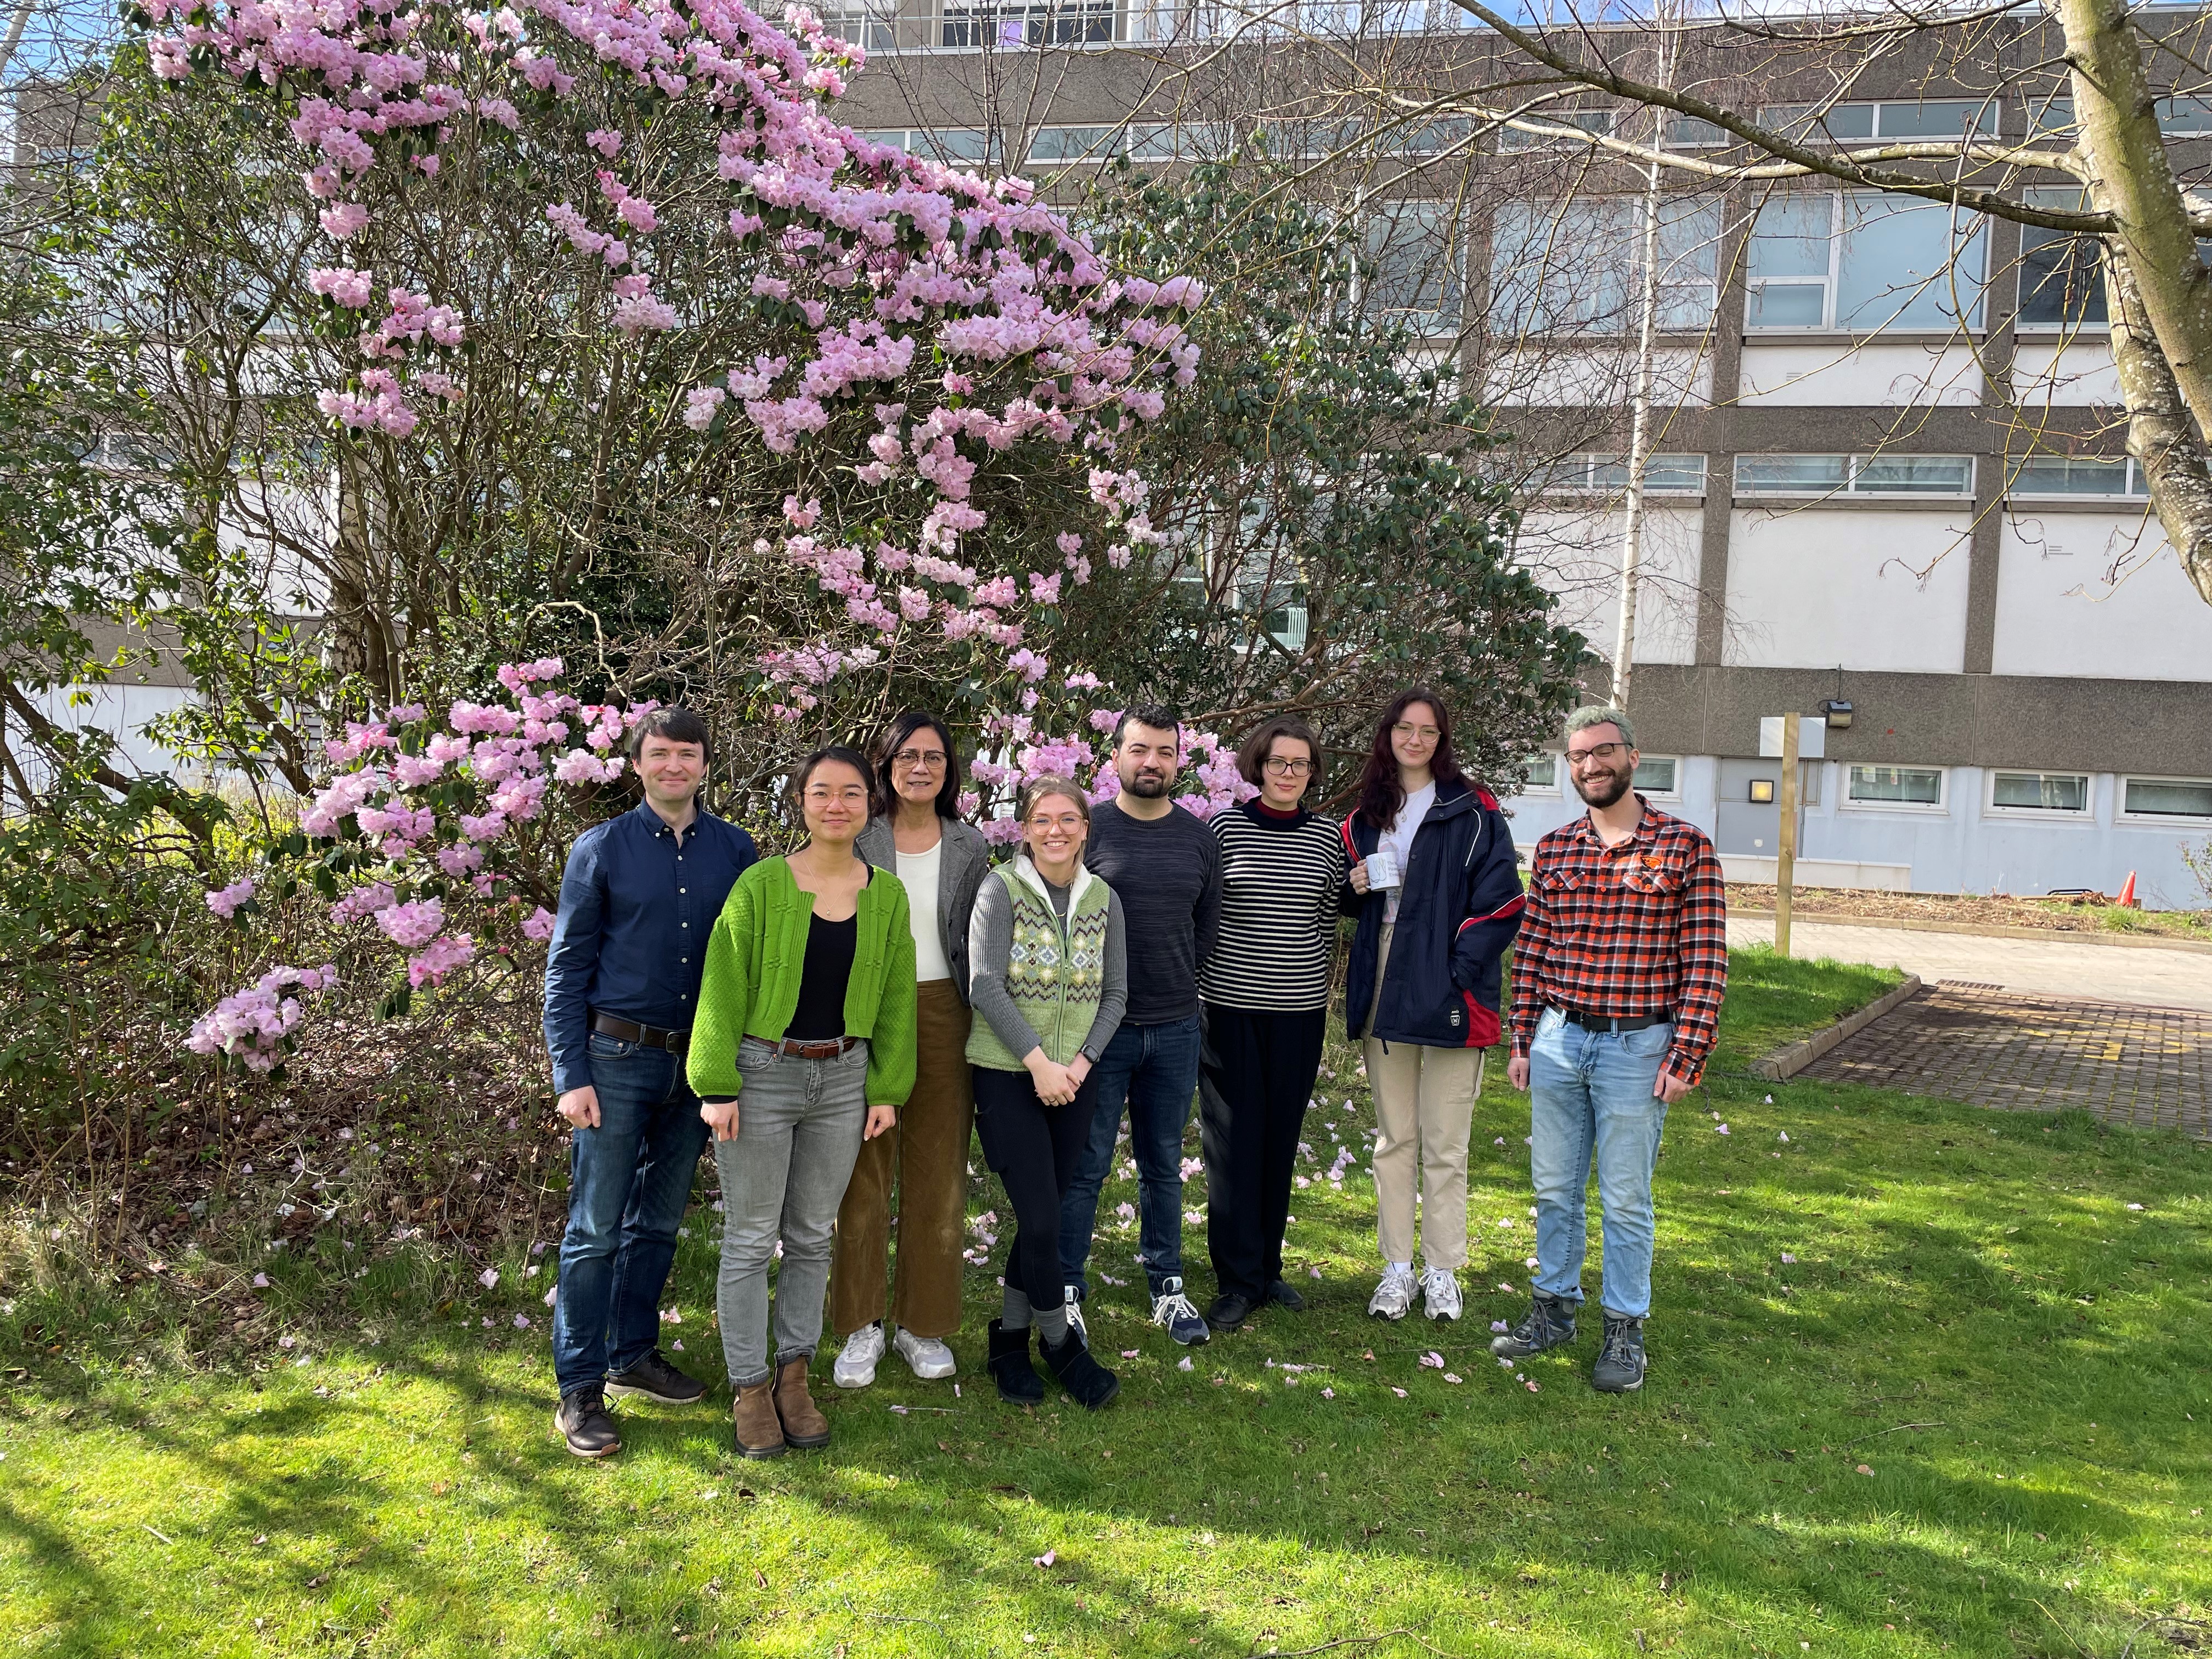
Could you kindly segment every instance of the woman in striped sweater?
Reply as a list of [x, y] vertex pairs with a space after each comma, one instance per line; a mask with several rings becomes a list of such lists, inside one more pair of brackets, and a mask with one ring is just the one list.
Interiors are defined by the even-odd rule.
[[1267, 721], [1247, 739], [1238, 756], [1239, 770], [1261, 794], [1216, 817], [1223, 881], [1218, 943], [1199, 974], [1201, 1005], [1200, 1122], [1208, 1190], [1208, 1242], [1218, 1291], [1206, 1316], [1216, 1330], [1233, 1330], [1263, 1301], [1297, 1310], [1304, 1299], [1283, 1278], [1281, 1252], [1299, 1133], [1321, 1060], [1330, 991], [1332, 953], [1348, 856], [1335, 825], [1301, 805], [1320, 768], [1318, 744], [1310, 726], [1294, 716]]

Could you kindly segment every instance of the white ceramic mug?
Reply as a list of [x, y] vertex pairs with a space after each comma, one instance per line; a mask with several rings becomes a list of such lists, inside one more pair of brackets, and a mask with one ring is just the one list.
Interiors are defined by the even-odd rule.
[[1383, 890], [1399, 886], [1402, 879], [1393, 853], [1388, 847], [1379, 846], [1364, 860], [1370, 890]]

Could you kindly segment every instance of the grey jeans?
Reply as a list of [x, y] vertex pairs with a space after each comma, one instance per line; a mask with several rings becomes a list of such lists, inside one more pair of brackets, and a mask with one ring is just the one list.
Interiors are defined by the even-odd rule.
[[739, 1046], [739, 1133], [714, 1144], [726, 1214], [716, 1298], [727, 1370], [732, 1386], [749, 1386], [769, 1376], [767, 1341], [769, 1310], [768, 1270], [780, 1239], [781, 1253], [775, 1301], [776, 1363], [813, 1354], [822, 1334], [834, 1224], [861, 1146], [868, 1048], [865, 1041], [838, 1058], [817, 1060], [785, 1055], [750, 1036]]

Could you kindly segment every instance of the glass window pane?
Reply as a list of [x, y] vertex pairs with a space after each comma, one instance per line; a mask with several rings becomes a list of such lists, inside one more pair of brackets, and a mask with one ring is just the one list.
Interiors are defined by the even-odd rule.
[[1553, 789], [1558, 787], [1557, 772], [1557, 757], [1549, 752], [1529, 758], [1526, 764], [1528, 787], [1531, 789]]
[[1416, 201], [1386, 204], [1368, 221], [1365, 251], [1371, 268], [1366, 297], [1370, 307], [1428, 323], [1456, 325], [1463, 296], [1459, 263], [1462, 252], [1451, 203]]
[[1033, 137], [1030, 151], [1030, 161], [1104, 161], [1115, 153], [1115, 129], [1101, 126], [1041, 127]]
[[1825, 283], [1771, 283], [1752, 290], [1746, 325], [1752, 328], [1820, 328], [1826, 321], [1827, 287]]
[[1850, 769], [1850, 799], [1856, 802], [1884, 803], [1923, 805], [1941, 805], [1942, 773], [1939, 769], [1925, 768], [1853, 765]]
[[2088, 809], [2088, 780], [2085, 775], [2001, 772], [1993, 775], [1992, 801], [1996, 807], [2084, 812]]
[[1839, 454], [1768, 455], [1738, 455], [1735, 465], [1735, 487], [1739, 493], [1820, 493], [1843, 489], [1848, 481], [1849, 456]]
[[1863, 104], [1837, 104], [1817, 114], [1818, 106], [1800, 104], [1767, 106], [1762, 112], [1764, 125], [1782, 129], [1794, 137], [1821, 136], [1848, 142], [1869, 139], [1874, 137], [1874, 105]]
[[1827, 276], [1830, 266], [1830, 244], [1833, 222], [1833, 197], [1823, 194], [1796, 194], [1771, 201], [1759, 210], [1750, 242], [1748, 275], [1753, 283], [1776, 277]]
[[2030, 107], [2030, 123], [2033, 132], [2039, 137], [2071, 132], [2076, 126], [2070, 97], [2055, 96], [2046, 100], [2037, 100]]
[[1887, 454], [1859, 459], [1851, 485], [1854, 492], [1967, 495], [1972, 492], [1972, 459], [1966, 456], [1917, 456]]
[[1977, 216], [1965, 216], [1954, 229], [1953, 211], [1948, 205], [1856, 192], [1844, 198], [1844, 228], [1835, 307], [1837, 328], [1864, 331], [1891, 330], [1939, 331], [1957, 325], [1954, 296], [1965, 302], [1969, 323], [1978, 318], [1984, 240]]
[[2212, 818], [2212, 781], [2153, 780], [2130, 778], [2124, 781], [2124, 809], [2127, 813]]
[[1466, 138], [1472, 130], [1470, 122], [1461, 118], [1446, 118], [1430, 121], [1396, 131], [1385, 139], [1385, 147], [1395, 152], [1419, 155], [1433, 155]]
[[2173, 137], [2212, 134], [2212, 99], [2197, 96], [2166, 98], [2157, 101], [2156, 112], [2160, 127], [2166, 136]]
[[1995, 100], [1941, 100], [1915, 103], [1887, 101], [1879, 106], [1878, 134], [1883, 139], [1942, 139], [1993, 134], [1996, 131], [1997, 106]]
[[1498, 211], [1493, 225], [1492, 258], [1492, 315], [1510, 331], [1623, 331], [1632, 320], [1634, 278], [1640, 259], [1640, 242], [1634, 232], [1638, 205], [1632, 198], [1571, 201], [1549, 207], [1510, 203]]
[[2031, 456], [2016, 461], [2010, 493], [2020, 495], [2092, 496], [2124, 496], [2131, 492], [2131, 468], [2125, 458]]
[[1635, 787], [1648, 793], [1673, 793], [1676, 787], [1678, 761], [1672, 757], [1645, 757], [1639, 762], [1632, 779]]
[[1666, 130], [1666, 143], [1668, 148], [1686, 149], [1721, 146], [1731, 142], [1730, 135], [1719, 126], [1698, 118], [1675, 116], [1669, 119]]

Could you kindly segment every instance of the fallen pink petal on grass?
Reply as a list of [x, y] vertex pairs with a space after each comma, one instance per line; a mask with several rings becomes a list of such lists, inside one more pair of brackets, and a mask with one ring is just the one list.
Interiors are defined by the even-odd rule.
[[1039, 1568], [1048, 1568], [1054, 1565], [1056, 1559], [1056, 1551], [1049, 1547], [1044, 1553], [1033, 1559], [1034, 1565]]
[[1391, 1391], [1395, 1395], [1401, 1399], [1408, 1397], [1407, 1389], [1392, 1385]]

